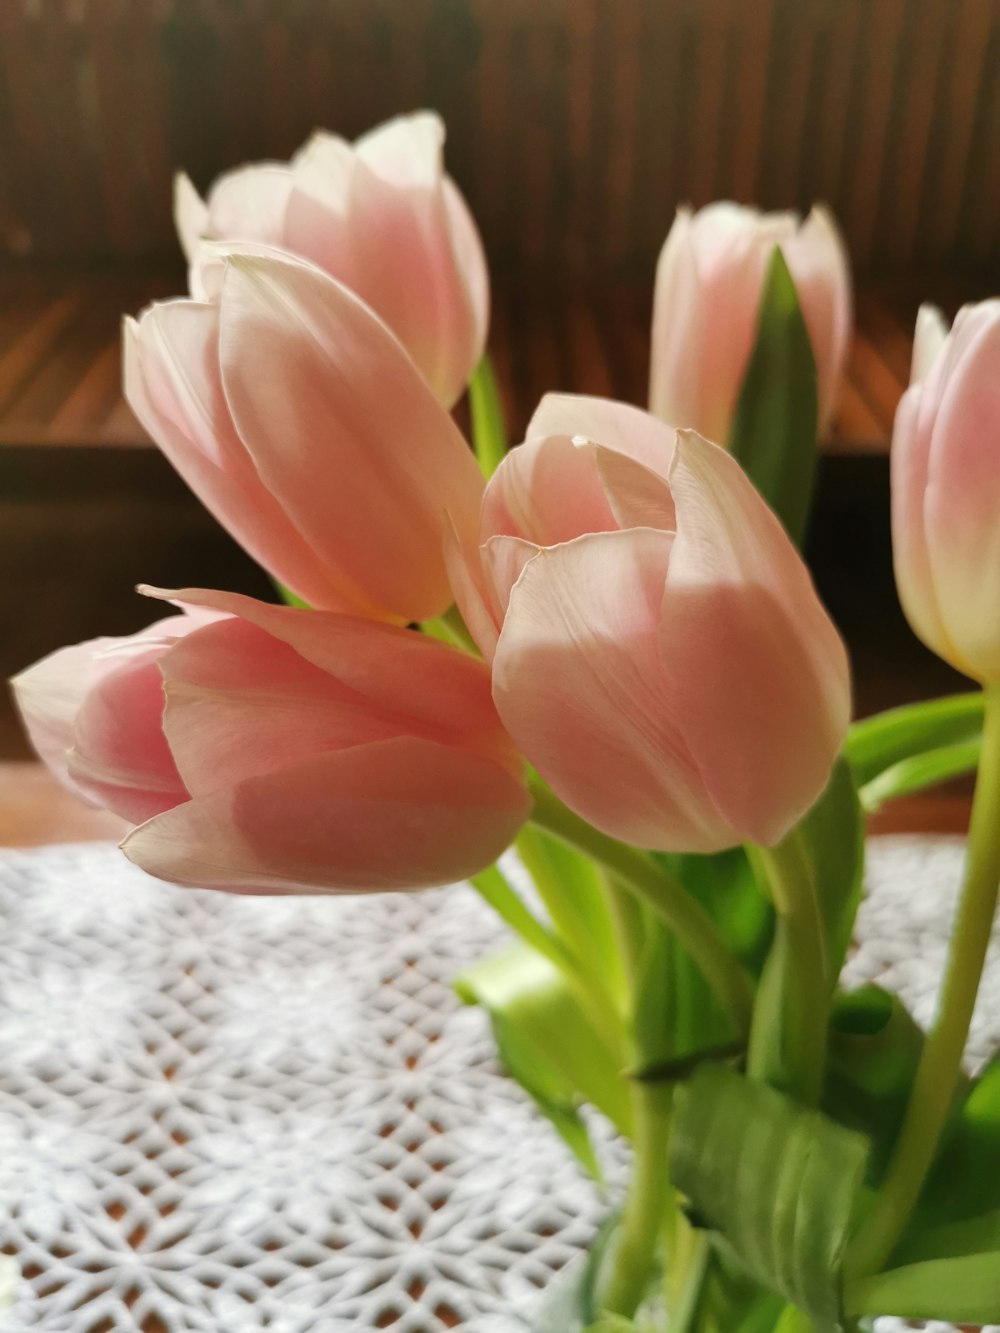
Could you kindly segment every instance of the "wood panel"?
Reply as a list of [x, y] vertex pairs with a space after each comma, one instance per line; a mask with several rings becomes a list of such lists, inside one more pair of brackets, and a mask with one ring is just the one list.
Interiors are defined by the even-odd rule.
[[[120, 396], [120, 325], [122, 313], [134, 313], [150, 301], [177, 292], [183, 280], [179, 273], [112, 273], [22, 272], [5, 277], [0, 269], [0, 445], [141, 445], [149, 442]], [[643, 405], [648, 385], [650, 289], [644, 284], [620, 280], [586, 285], [552, 278], [546, 283], [508, 276], [495, 283], [491, 344], [512, 436], [518, 439], [542, 393], [558, 390], [606, 395]], [[962, 280], [934, 280], [862, 287], [857, 299], [857, 330], [826, 450], [836, 454], [885, 453], [898, 400], [908, 381], [914, 317], [920, 300], [936, 300], [950, 315], [963, 302], [986, 294]]]
[[1000, 12], [996, 0], [569, 0], [293, 0], [279, 6], [256, 0], [5, 0], [0, 9], [0, 245], [12, 253], [86, 256], [165, 255], [174, 251], [169, 212], [170, 174], [182, 166], [204, 187], [219, 170], [245, 159], [288, 156], [318, 124], [352, 136], [391, 114], [423, 104], [438, 107], [449, 121], [449, 162], [478, 217], [496, 265], [650, 270], [677, 203], [730, 196], [769, 207], [805, 206], [818, 197], [833, 204], [859, 268], [1000, 267]]

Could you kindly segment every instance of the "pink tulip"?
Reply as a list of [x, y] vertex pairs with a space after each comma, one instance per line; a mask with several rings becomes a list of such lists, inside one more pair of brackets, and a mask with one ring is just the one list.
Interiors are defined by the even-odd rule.
[[490, 697], [488, 671], [479, 661], [408, 630], [340, 615], [270, 606], [242, 596], [196, 590], [177, 594], [192, 616], [175, 616], [128, 640], [98, 642], [64, 650], [24, 673], [15, 685], [32, 735], [44, 758], [61, 768], [67, 747], [69, 775], [88, 795], [140, 825], [122, 843], [127, 856], [152, 874], [175, 883], [246, 893], [363, 891], [418, 888], [459, 879], [486, 867], [505, 849], [530, 810], [519, 757], [500, 725]]
[[529, 440], [507, 456], [486, 488], [478, 547], [451, 538], [449, 557], [457, 599], [469, 626], [493, 667], [493, 691], [500, 717], [527, 758], [572, 810], [608, 834], [648, 849], [708, 852], [746, 841], [772, 846], [790, 829], [822, 792], [843, 739], [851, 710], [847, 653], [786, 533], [732, 457], [690, 431], [675, 432], [639, 409], [599, 399], [548, 396], [529, 427]]
[[480, 237], [464, 199], [443, 168], [444, 125], [436, 114], [424, 112], [391, 120], [351, 144], [328, 133], [316, 133], [289, 162], [248, 165], [219, 177], [203, 202], [186, 176], [176, 178], [174, 219], [192, 270], [192, 295], [201, 296], [201, 239], [264, 243], [310, 259], [357, 293], [394, 330], [441, 401], [450, 407], [460, 395], [484, 349], [489, 315], [489, 281]]
[[124, 327], [125, 394], [138, 417], [204, 504], [267, 570], [312, 606], [404, 622], [427, 619], [445, 611], [452, 601], [439, 540], [444, 509], [473, 525], [484, 482], [467, 444], [394, 337], [356, 296], [314, 267], [293, 259], [244, 254], [231, 257], [212, 276], [218, 295], [211, 301], [180, 300], [154, 304]]
[[914, 631], [932, 651], [972, 678], [988, 684], [1000, 681], [1000, 390], [1000, 300], [995, 299], [961, 309], [949, 334], [939, 313], [926, 306], [918, 318], [912, 381], [897, 410], [891, 451], [893, 544], [897, 586], [903, 607]]
[[188, 798], [162, 731], [163, 685], [158, 662], [172, 645], [217, 617], [193, 607], [189, 613], [170, 616], [131, 636], [101, 638], [57, 650], [14, 678], [11, 684], [27, 733], [37, 752], [61, 783], [91, 803], [109, 808], [132, 822], [142, 822]]
[[695, 213], [680, 209], [661, 252], [656, 273], [651, 355], [650, 410], [672, 425], [693, 428], [711, 440], [728, 445], [736, 406], [754, 345], [764, 280], [775, 247], [779, 245], [795, 283], [817, 367], [820, 432], [829, 425], [837, 385], [844, 366], [851, 329], [851, 283], [847, 254], [833, 218], [825, 208], [814, 208], [803, 225], [794, 213], [762, 213], [730, 203], [715, 203]]

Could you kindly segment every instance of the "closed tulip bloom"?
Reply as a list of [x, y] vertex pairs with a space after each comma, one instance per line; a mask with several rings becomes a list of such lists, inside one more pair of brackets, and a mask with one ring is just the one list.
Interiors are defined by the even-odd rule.
[[402, 622], [423, 620], [447, 610], [451, 600], [440, 540], [442, 510], [448, 509], [462, 522], [475, 523], [483, 479], [461, 432], [434, 397], [397, 340], [356, 296], [320, 270], [294, 259], [242, 254], [229, 258], [216, 274], [217, 294], [211, 301], [180, 300], [154, 304], [124, 329], [125, 395], [144, 426], [205, 505], [263, 567], [312, 606]]
[[493, 667], [493, 694], [505, 727], [540, 774], [576, 813], [613, 837], [650, 849], [709, 852], [747, 841], [772, 846], [807, 811], [826, 785], [850, 716], [849, 670], [843, 644], [817, 597], [806, 568], [778, 522], [732, 457], [690, 431], [675, 432], [640, 410], [601, 399], [546, 397], [529, 428], [529, 440], [507, 456], [488, 485], [482, 508], [479, 545], [471, 549], [453, 537], [449, 555], [456, 595], [470, 628]]
[[775, 246], [779, 246], [793, 278], [816, 364], [820, 432], [828, 427], [838, 382], [844, 366], [851, 329], [851, 281], [847, 253], [832, 217], [825, 208], [815, 207], [803, 224], [795, 213], [763, 213], [723, 201], [694, 212], [680, 209], [661, 252], [656, 273], [651, 351], [650, 411], [674, 426], [693, 428], [708, 439], [727, 445], [741, 388], [753, 349], [765, 277]]
[[963, 307], [949, 333], [939, 313], [926, 306], [918, 318], [912, 381], [897, 410], [891, 450], [893, 547], [897, 586], [905, 613], [914, 631], [932, 651], [972, 678], [985, 683], [1000, 682], [1000, 348], [1000, 299]]
[[531, 808], [518, 755], [502, 728], [490, 697], [488, 670], [478, 660], [405, 629], [339, 615], [271, 606], [237, 595], [194, 590], [175, 595], [193, 610], [193, 623], [180, 615], [128, 641], [124, 664], [108, 671], [106, 645], [63, 650], [63, 667], [79, 664], [75, 700], [68, 672], [43, 661], [17, 683], [33, 737], [44, 734], [30, 720], [45, 710], [40, 698], [53, 687], [60, 697], [48, 709], [69, 741], [69, 774], [92, 796], [138, 825], [122, 845], [127, 857], [160, 878], [181, 884], [245, 893], [310, 893], [418, 888], [461, 879], [491, 863], [509, 843]]
[[17, 676], [11, 682], [18, 709], [34, 748], [60, 782], [92, 804], [103, 806], [137, 824], [188, 798], [162, 732], [163, 684], [158, 662], [172, 645], [217, 617], [193, 607], [189, 613], [170, 616], [131, 636], [100, 638], [57, 650]]
[[421, 112], [389, 121], [352, 143], [327, 133], [316, 133], [289, 163], [250, 164], [219, 177], [203, 201], [185, 175], [178, 176], [175, 191], [175, 221], [192, 270], [192, 293], [200, 297], [200, 241], [262, 242], [308, 258], [356, 292], [395, 332], [440, 400], [449, 407], [460, 395], [484, 349], [489, 316], [489, 280], [481, 241], [465, 200], [443, 168], [444, 125], [436, 114]]

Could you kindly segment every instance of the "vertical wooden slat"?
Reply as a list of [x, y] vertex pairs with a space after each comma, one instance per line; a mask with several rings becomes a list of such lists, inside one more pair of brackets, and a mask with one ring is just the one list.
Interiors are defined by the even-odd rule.
[[842, 206], [839, 211], [849, 237], [851, 251], [857, 265], [863, 266], [868, 262], [873, 248], [881, 183], [883, 178], [885, 149], [896, 79], [897, 51], [906, 12], [906, 0], [878, 0], [863, 7], [864, 21], [856, 54], [863, 73], [857, 84], [855, 102], [852, 110], [851, 141]]
[[696, 207], [701, 207], [720, 195], [717, 180], [722, 142], [722, 128], [721, 116], [725, 83], [727, 44], [730, 15], [730, 0], [698, 0], [688, 11], [690, 22], [698, 33], [697, 81], [688, 100], [689, 111], [695, 130], [690, 143], [689, 200]]
[[991, 23], [995, 21], [997, 10], [995, 0], [956, 0], [952, 10], [951, 40], [942, 60], [944, 74], [938, 110], [930, 142], [921, 203], [921, 215], [925, 219], [922, 236], [922, 258], [932, 263], [939, 262], [948, 255], [954, 244], [961, 212], [963, 185], [968, 175], [978, 95], [982, 89]]
[[738, 5], [734, 35], [736, 71], [735, 102], [731, 119], [725, 128], [731, 137], [729, 179], [731, 184], [730, 193], [737, 202], [752, 204], [759, 202], [760, 160], [770, 75], [774, 0], [760, 0], [755, 4]]
[[879, 252], [893, 255], [894, 263], [904, 267], [912, 264], [916, 255], [921, 213], [920, 207], [932, 122], [937, 112], [938, 79], [945, 42], [948, 12], [939, 0], [911, 0], [907, 35], [908, 67], [900, 88], [894, 110], [896, 129], [891, 150], [886, 152], [881, 182], [882, 201]]
[[820, 39], [821, 55], [818, 65], [820, 84], [817, 115], [814, 124], [814, 134], [806, 167], [809, 177], [810, 193], [815, 200], [833, 202], [841, 199], [848, 153], [847, 136], [850, 110], [855, 93], [855, 84], [858, 71], [858, 37], [862, 6], [869, 0], [833, 0], [828, 6]]

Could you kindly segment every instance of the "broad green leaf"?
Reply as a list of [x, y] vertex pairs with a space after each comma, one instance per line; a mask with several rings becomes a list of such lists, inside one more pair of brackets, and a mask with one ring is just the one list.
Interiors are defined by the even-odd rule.
[[864, 785], [859, 792], [862, 805], [866, 813], [873, 814], [889, 802], [975, 771], [979, 763], [982, 746], [981, 735], [969, 740], [961, 741], [900, 760]]
[[855, 1315], [893, 1315], [899, 1318], [940, 1320], [976, 1324], [995, 1323], [1000, 1317], [1000, 1251], [935, 1260], [894, 1269], [851, 1283], [845, 1293], [848, 1309]]
[[866, 1134], [871, 1144], [870, 1181], [874, 1183], [881, 1178], [902, 1123], [924, 1042], [923, 1032], [898, 998], [873, 984], [836, 997], [831, 1016], [828, 1067], [821, 1109], [840, 1123]]
[[[729, 1046], [734, 1036], [733, 1024], [699, 969], [657, 916], [649, 915], [640, 989], [642, 1004], [636, 1016], [638, 1048], [644, 1053], [644, 1067], [701, 1058], [702, 1053]], [[684, 886], [709, 913], [730, 946], [752, 973], [759, 974], [773, 931], [773, 909], [761, 893], [742, 847], [714, 855], [655, 855], [655, 859], [680, 880]]]
[[1000, 1211], [993, 1211], [984, 1215], [925, 1229], [903, 1243], [894, 1257], [898, 1264], [906, 1265], [921, 1261], [975, 1255], [990, 1251], [1000, 1252]]
[[806, 529], [816, 473], [818, 421], [816, 365], [806, 325], [801, 313], [795, 285], [780, 249], [775, 246], [763, 288], [754, 348], [740, 391], [728, 445], [769, 505], [774, 509], [794, 541], [801, 547]]
[[479, 894], [507, 925], [529, 945], [559, 967], [568, 965], [569, 959], [563, 946], [542, 923], [535, 918], [500, 870], [498, 866], [494, 865], [473, 876], [471, 882]]
[[637, 1325], [632, 1321], [620, 1315], [614, 1314], [604, 1314], [595, 1322], [587, 1326], [585, 1333], [637, 1333]]
[[[577, 1106], [581, 1097], [599, 1109], [626, 1135], [630, 1131], [630, 1112], [627, 1084], [621, 1073], [621, 1062], [584, 1013], [565, 976], [552, 963], [527, 946], [516, 944], [501, 954], [476, 963], [455, 982], [456, 991], [466, 1003], [479, 1003], [489, 1012], [510, 1071], [563, 1134], [571, 1119], [582, 1128]], [[579, 1156], [580, 1135], [575, 1130], [567, 1141]], [[589, 1152], [580, 1157], [591, 1170], [594, 1156]]]
[[844, 753], [853, 770], [859, 787], [864, 788], [885, 772], [906, 761], [929, 752], [980, 739], [983, 719], [983, 696], [980, 690], [898, 707], [856, 722], [850, 727]]
[[671, 1182], [689, 1199], [694, 1218], [718, 1234], [749, 1274], [773, 1292], [807, 1312], [822, 1328], [836, 1326], [841, 1316], [841, 1265], [862, 1183], [868, 1150], [865, 1139], [815, 1111], [807, 1110], [771, 1088], [715, 1065], [702, 1065], [678, 1096], [670, 1163]]
[[474, 452], [484, 474], [489, 479], [507, 452], [506, 434], [499, 392], [489, 354], [484, 352], [483, 356], [475, 370], [469, 384], [469, 398]]
[[919, 1227], [934, 1227], [953, 1221], [984, 1215], [1000, 1208], [1000, 1057], [996, 1057], [973, 1084], [945, 1136], [936, 1164], [932, 1169], [918, 1206], [918, 1223]]
[[616, 996], [624, 991], [624, 978], [605, 889], [599, 870], [589, 858], [544, 831], [528, 825], [523, 828], [516, 839], [516, 850], [532, 878], [560, 938], [571, 953]]

